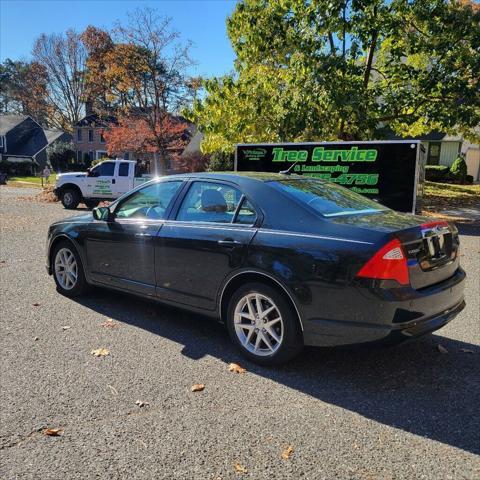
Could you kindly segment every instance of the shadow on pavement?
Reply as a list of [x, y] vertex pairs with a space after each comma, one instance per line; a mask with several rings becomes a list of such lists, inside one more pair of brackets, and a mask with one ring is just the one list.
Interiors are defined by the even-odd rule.
[[472, 236], [480, 236], [480, 222], [463, 223], [455, 222], [456, 225], [461, 235]]
[[[350, 410], [374, 421], [474, 453], [480, 453], [480, 430], [478, 410], [480, 395], [480, 347], [444, 337], [438, 334], [390, 348], [324, 349], [308, 348], [296, 359], [283, 367], [269, 368], [260, 367], [245, 360], [231, 343], [223, 325], [211, 319], [129, 296], [98, 289], [88, 296], [77, 300], [84, 306], [122, 322], [135, 326], [183, 345], [182, 354], [192, 359], [199, 359], [207, 355], [229, 362], [237, 362], [246, 366], [249, 372], [275, 381], [325, 402]], [[450, 353], [441, 353], [437, 348], [439, 343]]]

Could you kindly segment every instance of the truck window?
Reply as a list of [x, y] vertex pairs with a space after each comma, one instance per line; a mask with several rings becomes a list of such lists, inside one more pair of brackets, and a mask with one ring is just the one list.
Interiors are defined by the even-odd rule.
[[93, 175], [91, 175], [97, 177], [100, 176], [110, 176], [110, 177], [114, 175], [115, 163], [113, 162], [104, 162], [94, 167], [91, 171]]
[[119, 171], [118, 175], [123, 177], [127, 177], [129, 174], [129, 163], [123, 162], [119, 164]]

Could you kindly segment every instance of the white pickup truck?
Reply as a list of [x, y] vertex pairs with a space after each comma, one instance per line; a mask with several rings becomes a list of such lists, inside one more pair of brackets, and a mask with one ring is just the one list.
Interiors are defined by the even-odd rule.
[[86, 172], [71, 172], [57, 175], [56, 185], [54, 191], [66, 209], [75, 209], [81, 201], [90, 209], [96, 207], [100, 201], [107, 200], [113, 200], [142, 183], [149, 181], [153, 177], [149, 175], [136, 176], [136, 162], [124, 160], [108, 160], [98, 164]]

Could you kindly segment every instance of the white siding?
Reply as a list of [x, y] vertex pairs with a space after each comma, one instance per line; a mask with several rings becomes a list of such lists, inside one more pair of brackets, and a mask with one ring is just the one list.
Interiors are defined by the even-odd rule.
[[460, 142], [450, 141], [441, 141], [440, 159], [439, 164], [444, 165], [450, 166], [457, 157], [460, 150]]

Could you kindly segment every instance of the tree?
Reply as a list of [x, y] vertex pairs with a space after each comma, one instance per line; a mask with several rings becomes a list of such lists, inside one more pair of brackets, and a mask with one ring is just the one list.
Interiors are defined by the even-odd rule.
[[50, 110], [49, 123], [54, 126], [71, 132], [73, 126], [82, 118], [84, 110], [85, 92], [85, 75], [87, 52], [80, 35], [69, 29], [65, 34], [43, 34], [34, 42], [33, 55], [36, 62], [43, 67], [47, 77], [47, 100]]
[[152, 132], [150, 120], [143, 116], [120, 117], [118, 125], [113, 125], [103, 133], [107, 144], [107, 150], [109, 155], [121, 154], [125, 152], [133, 151], [137, 154], [147, 153], [160, 154], [161, 158], [166, 159], [174, 157], [184, 148], [187, 138], [186, 133], [187, 125], [180, 121], [169, 116], [162, 116], [158, 118], [154, 133]]
[[[190, 44], [183, 45], [178, 42], [178, 33], [170, 28], [170, 19], [157, 16], [156, 11], [149, 8], [142, 8], [130, 13], [128, 24], [117, 24], [114, 34], [116, 46], [104, 55], [105, 69], [104, 75], [111, 94], [118, 98], [121, 110], [130, 123], [133, 117], [142, 117], [142, 122], [137, 118], [134, 123], [142, 126], [141, 130], [147, 135], [142, 143], [148, 145], [149, 151], [153, 152], [155, 160], [155, 173], [163, 174], [167, 169], [168, 151], [173, 149], [178, 141], [178, 134], [181, 129], [172, 124], [171, 113], [177, 112], [188, 103], [189, 93], [186, 83], [187, 77], [187, 69], [193, 63], [189, 55]], [[159, 127], [166, 126], [166, 131]], [[169, 145], [170, 140], [174, 145]]]
[[178, 163], [178, 169], [182, 172], [202, 172], [206, 170], [207, 165], [209, 162], [209, 156], [205, 155], [200, 152], [196, 151], [197, 152], [190, 152], [180, 156]]
[[187, 116], [206, 134], [202, 147], [207, 152], [219, 151], [232, 152], [234, 143], [264, 141], [348, 140], [378, 138], [392, 131], [403, 136], [417, 135], [434, 130], [461, 133], [473, 139], [480, 119], [480, 13], [469, 1], [423, 0], [345, 0], [341, 2], [326, 0], [240, 0], [227, 23], [228, 33], [236, 54], [235, 74], [209, 80], [205, 84], [206, 95], [203, 100], [197, 100]]
[[48, 161], [54, 170], [57, 171], [67, 170], [69, 160], [75, 159], [75, 150], [76, 148], [72, 141], [68, 142], [57, 141], [53, 143], [47, 147], [47, 153]]
[[14, 61], [7, 59], [0, 66], [0, 112], [5, 113], [14, 113], [28, 115], [41, 124], [48, 124], [49, 111], [47, 101], [47, 76], [43, 66], [35, 62]]

